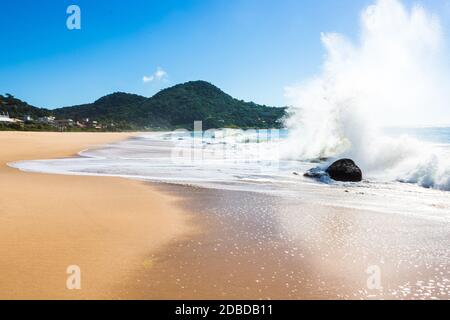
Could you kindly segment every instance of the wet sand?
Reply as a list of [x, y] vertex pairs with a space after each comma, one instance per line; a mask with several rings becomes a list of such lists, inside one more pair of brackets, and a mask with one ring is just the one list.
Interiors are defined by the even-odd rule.
[[[405, 216], [327, 206], [309, 205], [298, 200], [247, 192], [237, 192], [168, 185], [159, 185], [160, 190], [181, 199], [179, 205], [194, 213], [193, 223], [201, 226], [202, 232], [187, 239], [175, 242], [158, 253], [148, 257], [152, 264], [142, 268], [137, 280], [139, 284], [129, 298], [174, 299], [450, 299], [450, 229], [448, 224]], [[379, 288], [375, 278], [369, 277], [379, 270]]]
[[[0, 132], [0, 299], [117, 299], [126, 295], [136, 271], [146, 262], [146, 256], [188, 231], [185, 214], [174, 205], [175, 199], [159, 192], [142, 182], [117, 178], [51, 175], [22, 172], [6, 166], [8, 162], [29, 159], [40, 159], [71, 156], [86, 148], [128, 138], [132, 134]], [[81, 269], [81, 290], [68, 290], [66, 286], [67, 275], [66, 270], [69, 265], [78, 265]]]
[[[228, 191], [164, 184], [145, 183], [117, 178], [49, 175], [26, 173], [4, 166], [7, 161], [67, 156], [94, 144], [123, 139], [128, 135], [71, 135], [20, 133], [0, 133], [0, 200], [0, 298], [115, 299], [450, 299], [450, 225], [446, 223], [409, 216], [310, 204], [299, 199], [244, 192]], [[70, 291], [65, 288], [66, 266], [77, 263], [82, 268], [82, 291]], [[379, 270], [380, 287], [374, 288], [368, 272]]]

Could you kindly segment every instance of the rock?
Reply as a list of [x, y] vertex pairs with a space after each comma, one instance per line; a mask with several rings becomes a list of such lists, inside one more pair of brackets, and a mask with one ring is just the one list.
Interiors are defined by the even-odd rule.
[[330, 165], [326, 171], [330, 178], [337, 181], [350, 182], [360, 182], [362, 179], [362, 172], [360, 168], [355, 164], [353, 160], [349, 159], [342, 159], [337, 161]]
[[316, 167], [309, 170], [305, 173], [304, 174], [305, 177], [316, 179], [321, 179], [324, 175], [328, 175], [327, 174], [324, 170], [319, 167]]
[[319, 167], [314, 167], [316, 168], [312, 168], [305, 173], [304, 174], [305, 177], [317, 180], [324, 183], [330, 183], [331, 181], [330, 177], [329, 176], [324, 170], [323, 168]]

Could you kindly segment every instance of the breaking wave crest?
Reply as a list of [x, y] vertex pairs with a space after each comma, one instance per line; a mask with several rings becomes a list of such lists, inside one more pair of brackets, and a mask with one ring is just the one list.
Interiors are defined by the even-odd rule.
[[395, 125], [407, 126], [428, 123], [437, 124], [443, 121], [442, 116], [447, 109], [450, 96], [447, 89], [450, 82], [448, 76], [441, 25], [437, 16], [429, 13], [422, 7], [417, 5], [410, 9], [397, 0], [380, 0], [364, 10], [361, 16], [361, 29], [358, 41], [352, 41], [342, 35], [334, 33], [322, 34], [322, 40], [327, 53], [321, 74], [301, 84], [286, 89], [286, 95], [292, 102], [291, 117], [285, 122], [290, 134], [283, 151], [285, 157], [295, 159], [307, 159], [349, 157], [355, 160], [366, 174], [404, 182], [415, 183], [425, 187], [450, 190], [450, 166], [448, 153], [409, 135], [392, 137], [386, 134], [382, 128]]

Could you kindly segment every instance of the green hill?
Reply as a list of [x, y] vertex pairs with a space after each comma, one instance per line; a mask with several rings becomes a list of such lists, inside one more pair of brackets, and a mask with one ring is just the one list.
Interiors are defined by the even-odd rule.
[[192, 129], [194, 121], [203, 120], [203, 129], [227, 127], [252, 128], [279, 128], [281, 124], [281, 119], [285, 114], [285, 108], [268, 107], [235, 99], [208, 82], [202, 81], [193, 81], [171, 87], [163, 90], [150, 98], [124, 93], [116, 93], [103, 97], [91, 104], [69, 107], [53, 110], [54, 114], [59, 118], [78, 120], [88, 118], [96, 120], [105, 125], [112, 123], [117, 127], [124, 129], [166, 129], [183, 128]]
[[56, 109], [51, 112], [59, 119], [71, 119], [77, 121], [82, 121], [86, 119], [95, 120], [107, 126], [114, 124], [115, 128], [120, 129], [141, 129], [134, 122], [135, 116], [135, 109], [148, 99], [138, 95], [119, 92], [102, 97], [94, 102], [94, 103]]
[[155, 121], [177, 127], [192, 128], [193, 124], [195, 120], [202, 120], [204, 129], [226, 127], [237, 127], [241, 128], [260, 127], [268, 128], [271, 127], [280, 127], [279, 119], [284, 115], [284, 109], [263, 106], [238, 100], [233, 98], [216, 87], [206, 82], [199, 81], [182, 84], [163, 90], [147, 101], [141, 106], [141, 110], [143, 117], [139, 119], [141, 125]]
[[49, 110], [32, 106], [25, 102], [9, 94], [4, 95], [6, 96], [0, 95], [0, 114], [9, 114], [10, 117], [13, 118], [23, 119], [24, 116], [30, 116], [36, 118], [50, 115], [52, 113]]
[[[34, 107], [10, 95], [0, 96], [0, 113], [8, 113], [11, 118], [23, 119], [26, 115], [34, 119], [24, 124], [15, 123], [14, 125], [0, 123], [0, 129], [29, 130], [59, 130], [62, 125], [64, 130], [168, 130], [179, 128], [193, 129], [194, 121], [203, 121], [203, 129], [230, 127], [231, 128], [281, 128], [282, 120], [286, 113], [286, 108], [269, 107], [235, 99], [210, 83], [203, 81], [192, 81], [165, 89], [149, 98], [133, 94], [118, 92], [103, 97], [89, 104], [60, 108], [52, 110]], [[73, 119], [72, 125], [67, 125], [65, 121], [55, 121], [51, 123], [40, 121], [40, 117], [53, 115], [58, 120]], [[88, 125], [75, 125], [77, 122]]]

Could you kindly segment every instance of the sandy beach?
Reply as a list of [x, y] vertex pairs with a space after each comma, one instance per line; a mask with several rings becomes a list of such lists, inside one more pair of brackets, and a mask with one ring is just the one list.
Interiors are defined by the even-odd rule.
[[[174, 205], [175, 199], [160, 193], [142, 182], [116, 178], [51, 175], [27, 173], [8, 167], [7, 163], [19, 160], [57, 158], [71, 156], [84, 149], [128, 138], [132, 134], [124, 133], [56, 133], [0, 132], [0, 299], [113, 299], [123, 296], [125, 288], [130, 288], [127, 278], [134, 278], [134, 271], [152, 263], [146, 259], [147, 255], [187, 231], [185, 217]], [[82, 290], [67, 290], [66, 285], [66, 270], [69, 265], [78, 265], [81, 269], [81, 280]]]
[[[164, 183], [153, 183], [120, 178], [29, 173], [8, 167], [7, 163], [20, 160], [57, 158], [73, 156], [81, 150], [128, 138], [131, 134], [1, 132], [0, 141], [0, 298], [7, 299], [448, 299], [450, 286], [448, 265], [449, 257], [449, 230], [447, 222], [418, 216], [335, 206], [327, 202], [317, 203], [299, 193], [297, 197], [274, 196], [263, 193], [235, 191]], [[74, 264], [81, 268], [81, 290], [67, 290], [66, 285], [66, 268]], [[378, 270], [380, 284], [374, 289], [368, 284], [372, 270]], [[350, 191], [335, 189], [343, 197]]]
[[[169, 195], [182, 199], [179, 203], [182, 207], [193, 214], [193, 221], [202, 231], [183, 239], [179, 239], [150, 257], [155, 263], [151, 270], [141, 270], [125, 298], [144, 299], [308, 299], [448, 299], [450, 287], [448, 265], [449, 228], [448, 224], [417, 218], [393, 214], [313, 204], [302, 201], [257, 193], [208, 189], [173, 185], [160, 185], [158, 189]], [[374, 269], [379, 271], [379, 286], [368, 285]]]

